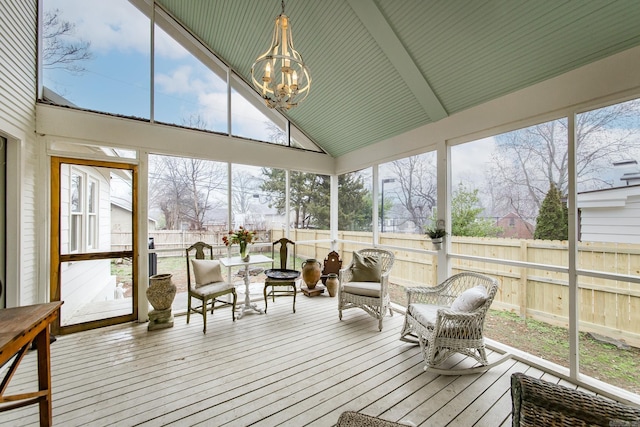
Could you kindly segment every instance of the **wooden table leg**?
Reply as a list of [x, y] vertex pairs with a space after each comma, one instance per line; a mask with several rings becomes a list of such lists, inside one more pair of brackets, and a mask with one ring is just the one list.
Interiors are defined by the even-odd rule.
[[40, 427], [49, 427], [52, 423], [52, 410], [51, 387], [50, 358], [50, 335], [48, 324], [37, 336], [35, 340], [38, 354], [38, 382], [40, 391], [46, 391], [46, 394], [39, 399]]

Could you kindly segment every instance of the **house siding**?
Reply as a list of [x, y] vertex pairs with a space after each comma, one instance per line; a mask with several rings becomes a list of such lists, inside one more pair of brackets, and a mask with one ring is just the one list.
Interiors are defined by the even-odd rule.
[[0, 4], [0, 24], [4, 30], [0, 32], [0, 48], [2, 59], [0, 63], [0, 134], [8, 138], [9, 156], [7, 162], [7, 248], [16, 248], [7, 252], [7, 306], [32, 304], [40, 301], [44, 294], [38, 287], [39, 264], [38, 259], [41, 250], [39, 246], [36, 206], [40, 205], [36, 188], [36, 182], [44, 182], [45, 176], [41, 176], [39, 170], [39, 157], [35, 135], [35, 118], [37, 37], [37, 0], [3, 0]]
[[580, 240], [584, 242], [597, 242], [636, 243], [640, 242], [640, 185], [621, 187], [585, 193], [578, 194], [577, 205], [580, 210]]

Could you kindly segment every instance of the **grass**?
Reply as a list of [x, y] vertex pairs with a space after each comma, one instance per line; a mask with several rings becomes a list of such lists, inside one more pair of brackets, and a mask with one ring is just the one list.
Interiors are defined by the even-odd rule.
[[[563, 366], [568, 367], [569, 353], [569, 336], [568, 329], [532, 319], [522, 319], [518, 314], [506, 311], [490, 310], [486, 318], [485, 331], [485, 336], [494, 340]], [[584, 374], [635, 393], [640, 394], [640, 349], [632, 347], [625, 349], [595, 340], [587, 333], [579, 332], [580, 371]], [[391, 284], [390, 291], [392, 301], [406, 307], [406, 298], [403, 287]]]
[[[547, 323], [531, 319], [523, 319], [518, 315], [514, 313], [503, 311], [490, 310], [486, 322], [485, 329], [487, 337], [567, 367], [569, 358], [569, 334], [566, 328], [551, 325]], [[579, 332], [579, 339], [580, 371], [584, 374], [635, 393], [640, 393], [640, 349], [631, 347], [621, 348], [615, 345], [599, 341], [586, 332]]]

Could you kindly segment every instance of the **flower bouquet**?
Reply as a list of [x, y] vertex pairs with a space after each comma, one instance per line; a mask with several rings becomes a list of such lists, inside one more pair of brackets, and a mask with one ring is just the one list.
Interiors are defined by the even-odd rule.
[[240, 226], [238, 230], [233, 231], [229, 231], [227, 235], [222, 238], [223, 241], [226, 246], [229, 246], [233, 244], [239, 244], [240, 248], [240, 257], [244, 260], [248, 260], [248, 245], [256, 240], [256, 232], [245, 229], [243, 226]]

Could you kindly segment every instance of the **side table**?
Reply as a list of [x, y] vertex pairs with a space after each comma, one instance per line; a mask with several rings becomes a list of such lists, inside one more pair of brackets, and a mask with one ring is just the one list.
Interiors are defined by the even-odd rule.
[[250, 284], [249, 266], [253, 264], [271, 263], [272, 259], [263, 255], [250, 255], [249, 261], [245, 261], [239, 256], [227, 258], [220, 258], [219, 260], [222, 265], [226, 267], [240, 266], [244, 266], [245, 301], [239, 310], [238, 319], [242, 318], [245, 312], [245, 311], [252, 310], [260, 314], [264, 314], [264, 310], [258, 308], [255, 303], [251, 303], [249, 294], [250, 290], [249, 288]]

